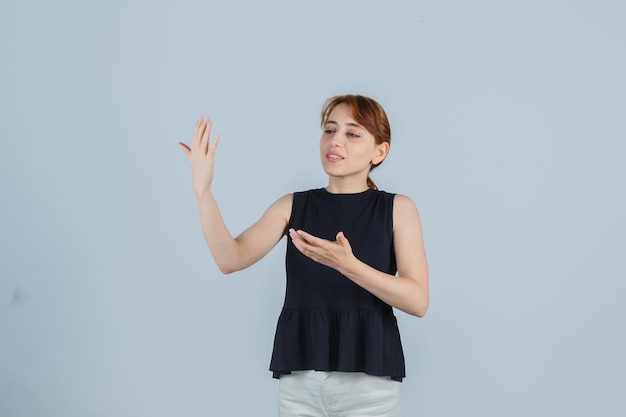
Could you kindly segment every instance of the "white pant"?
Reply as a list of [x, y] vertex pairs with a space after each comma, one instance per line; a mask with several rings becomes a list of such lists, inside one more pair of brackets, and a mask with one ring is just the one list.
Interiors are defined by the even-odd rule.
[[363, 373], [308, 371], [298, 371], [291, 374], [281, 376], [279, 380], [279, 417], [371, 417], [375, 416], [394, 417], [401, 417], [400, 390], [400, 382], [394, 381], [387, 377], [372, 376]]

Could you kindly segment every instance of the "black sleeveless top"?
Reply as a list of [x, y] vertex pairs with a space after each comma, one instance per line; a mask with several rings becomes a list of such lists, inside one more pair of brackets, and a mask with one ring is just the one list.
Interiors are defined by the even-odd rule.
[[[318, 263], [301, 254], [288, 238], [286, 258], [286, 271], [287, 281], [284, 305], [278, 320], [270, 369], [275, 377], [298, 370], [360, 372], [380, 376], [388, 376], [400, 382], [405, 375], [404, 358], [397, 322], [392, 307], [335, 270]], [[393, 217], [393, 194], [371, 189], [357, 194], [332, 194], [322, 188], [293, 194], [292, 210], [288, 228], [300, 229], [318, 237], [334, 241], [338, 232], [343, 231], [356, 257], [376, 269], [394, 275], [397, 271], [392, 239]]]

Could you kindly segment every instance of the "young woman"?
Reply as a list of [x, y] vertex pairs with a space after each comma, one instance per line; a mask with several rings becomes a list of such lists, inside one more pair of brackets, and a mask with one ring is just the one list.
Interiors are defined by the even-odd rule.
[[215, 262], [223, 273], [238, 271], [255, 263], [270, 251], [284, 235], [288, 235], [286, 262], [287, 284], [284, 306], [278, 321], [270, 368], [279, 380], [279, 416], [401, 416], [399, 383], [405, 375], [404, 358], [397, 324], [392, 307], [422, 318], [429, 304], [428, 273], [419, 215], [414, 203], [406, 196], [379, 191], [368, 173], [383, 162], [389, 150], [391, 133], [388, 119], [382, 107], [371, 98], [355, 95], [331, 97], [323, 106], [321, 121], [323, 131], [320, 141], [320, 158], [329, 182], [326, 187], [283, 196], [273, 203], [255, 224], [234, 239], [225, 225], [211, 190], [214, 173], [214, 159], [220, 136], [210, 141], [212, 123], [209, 118], [200, 118], [196, 123], [191, 146], [178, 144], [189, 158], [204, 237]]

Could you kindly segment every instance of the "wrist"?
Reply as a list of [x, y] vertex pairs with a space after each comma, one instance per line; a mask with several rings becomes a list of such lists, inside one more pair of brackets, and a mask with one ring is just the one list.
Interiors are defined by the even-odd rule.
[[207, 186], [200, 188], [198, 188], [194, 187], [194, 192], [198, 201], [202, 201], [208, 198], [212, 198], [211, 186], [205, 187]]
[[349, 259], [342, 267], [339, 272], [343, 275], [351, 279], [358, 276], [358, 270], [362, 267], [363, 263], [357, 258], [353, 254]]

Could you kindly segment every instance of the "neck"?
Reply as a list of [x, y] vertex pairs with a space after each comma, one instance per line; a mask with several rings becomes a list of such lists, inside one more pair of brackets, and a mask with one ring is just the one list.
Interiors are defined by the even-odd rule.
[[365, 191], [369, 188], [367, 184], [367, 180], [358, 180], [345, 178], [329, 177], [329, 181], [328, 185], [326, 189], [329, 193], [338, 194], [352, 194], [361, 192]]

